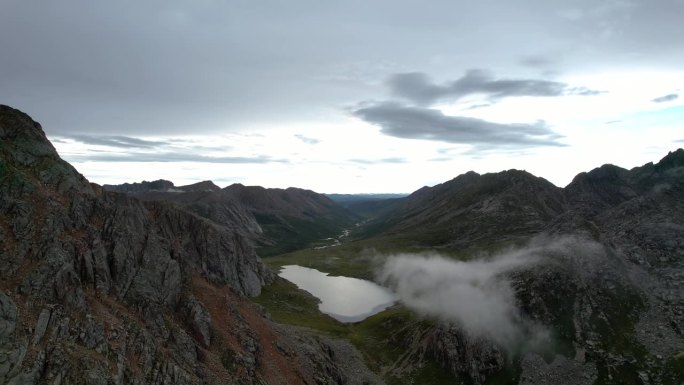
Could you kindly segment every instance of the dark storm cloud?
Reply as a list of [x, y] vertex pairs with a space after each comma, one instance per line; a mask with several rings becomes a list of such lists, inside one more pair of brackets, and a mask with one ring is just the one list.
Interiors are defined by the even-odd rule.
[[[554, 52], [562, 52], [563, 73], [571, 73], [576, 68], [607, 68], [615, 62], [628, 62], [635, 66], [676, 68], [684, 59], [684, 50], [680, 50], [684, 26], [680, 19], [684, 5], [680, 0], [659, 0], [657, 7], [648, 2], [576, 0], [570, 3], [537, 0], [472, 2], [466, 6], [450, 0], [433, 0], [427, 8], [412, 0], [323, 2], [241, 1], [204, 1], [154, 0], [141, 2], [130, 0], [89, 2], [80, 0], [47, 1], [3, 0], [0, 9], [0, 102], [22, 109], [43, 124], [49, 135], [66, 132], [134, 136], [214, 133], [313, 121], [329, 111], [329, 106], [372, 97], [383, 79], [408, 68], [423, 68], [438, 79], [453, 79], [465, 70], [493, 62], [502, 71], [519, 68], [519, 62], [510, 63], [510, 58], [522, 58], [529, 65], [543, 66], [545, 59], [555, 60]], [[478, 90], [493, 98], [519, 94], [521, 86], [534, 95], [556, 93], [563, 85], [541, 80], [505, 84], [491, 78]], [[412, 100], [432, 101], [436, 98], [456, 96], [447, 84], [435, 84], [429, 80], [403, 92]]]
[[133, 137], [123, 136], [97, 135], [73, 134], [67, 134], [65, 135], [59, 135], [57, 137], [69, 139], [85, 144], [124, 148], [154, 148], [168, 145], [170, 142], [158, 141], [151, 141]]
[[41, 4], [15, 0], [2, 1], [0, 16], [0, 101], [21, 109], [42, 123], [48, 133], [54, 135], [65, 132], [136, 136], [146, 134], [184, 134], [191, 130], [195, 134], [245, 130], [244, 126], [255, 122], [280, 124], [311, 119], [322, 110], [321, 103], [311, 103], [313, 94], [320, 102], [322, 82], [315, 79], [333, 63], [340, 63], [345, 51], [336, 44], [323, 44], [328, 39], [342, 39], [346, 34], [342, 31], [331, 31], [325, 35], [311, 31], [320, 31], [320, 21], [333, 14], [333, 10], [267, 1], [261, 4], [229, 1], [213, 2], [152, 1], [143, 3], [131, 1], [85, 3], [75, 0]]
[[439, 110], [417, 107], [405, 106], [400, 104], [387, 102], [359, 108], [352, 112], [353, 115], [367, 122], [381, 127], [381, 132], [387, 135], [401, 138], [430, 140], [475, 145], [487, 148], [500, 146], [507, 147], [563, 146], [558, 140], [563, 137], [554, 132], [543, 122], [538, 122], [531, 124], [503, 124], [490, 122], [475, 118], [445, 115]]
[[63, 157], [70, 162], [140, 162], [144, 163], [151, 162], [185, 162], [208, 163], [231, 164], [255, 164], [278, 163], [288, 163], [288, 160], [276, 159], [266, 156], [242, 157], [220, 157], [206, 156], [187, 153], [173, 152], [151, 153], [132, 152], [122, 154], [107, 152], [101, 153], [93, 153], [85, 155], [64, 155]]
[[536, 79], [496, 79], [487, 71], [479, 69], [466, 71], [464, 76], [454, 81], [441, 84], [434, 83], [430, 77], [424, 73], [417, 72], [396, 74], [390, 77], [388, 84], [394, 95], [422, 105], [428, 105], [445, 98], [458, 99], [468, 95], [483, 94], [493, 100], [517, 96], [554, 97], [572, 95], [581, 95], [586, 96], [595, 95], [601, 92], [581, 87], [570, 87], [567, 83]]
[[677, 94], [670, 94], [666, 95], [652, 99], [653, 102], [658, 103], [662, 103], [672, 101], [678, 99], [679, 95]]

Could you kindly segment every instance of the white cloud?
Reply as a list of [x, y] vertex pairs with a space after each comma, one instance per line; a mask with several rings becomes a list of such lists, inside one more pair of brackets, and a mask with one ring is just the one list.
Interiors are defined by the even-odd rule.
[[572, 269], [579, 275], [591, 273], [593, 264], [605, 255], [601, 246], [595, 242], [571, 237], [556, 238], [537, 238], [525, 247], [506, 251], [487, 258], [459, 261], [447, 258], [435, 253], [427, 254], [400, 254], [389, 257], [380, 271], [379, 278], [390, 285], [397, 293], [404, 304], [418, 313], [456, 324], [473, 336], [489, 338], [506, 348], [512, 348], [532, 340], [538, 341], [548, 335], [544, 327], [529, 320], [520, 310], [511, 282], [511, 275], [516, 272], [527, 271], [533, 274], [533, 267], [540, 264], [561, 264]]

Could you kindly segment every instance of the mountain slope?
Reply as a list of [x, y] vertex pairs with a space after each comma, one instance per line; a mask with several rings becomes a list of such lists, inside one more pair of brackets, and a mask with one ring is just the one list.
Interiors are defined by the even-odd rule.
[[307, 247], [326, 238], [338, 236], [344, 229], [352, 225], [359, 217], [322, 195], [309, 190], [295, 188], [281, 189], [269, 189], [258, 186], [245, 186], [237, 183], [220, 190], [211, 182], [202, 182], [193, 185], [177, 187], [171, 182], [161, 180], [153, 182], [145, 182], [105, 187], [110, 190], [129, 193], [138, 198], [149, 201], [156, 200], [175, 202], [184, 208], [221, 225], [231, 227], [233, 223], [240, 223], [243, 229], [256, 244], [260, 255], [265, 256], [279, 254]]
[[[385, 216], [370, 223], [375, 233], [369, 241], [383, 241], [428, 249], [446, 247], [470, 259], [478, 253], [467, 253], [468, 248], [475, 246], [485, 249], [499, 242], [525, 244], [524, 240], [543, 245], [561, 240], [562, 246], [546, 256], [553, 262], [529, 267], [508, 276], [515, 289], [515, 300], [524, 315], [547, 327], [555, 338], [557, 357], [543, 357], [531, 352], [514, 359], [513, 372], [506, 372], [503, 356], [505, 350], [490, 341], [472, 340], [458, 325], [440, 322], [427, 328], [418, 324], [401, 325], [399, 330], [409, 329], [419, 336], [434, 336], [440, 343], [425, 345], [424, 340], [402, 341], [408, 354], [418, 357], [432, 357], [456, 376], [478, 383], [490, 382], [499, 370], [514, 378], [503, 383], [544, 384], [565, 383], [624, 384], [677, 384], [684, 379], [684, 293], [681, 286], [684, 276], [684, 149], [667, 154], [660, 162], [626, 170], [609, 164], [579, 175], [563, 190], [541, 179], [516, 170], [484, 175], [468, 173], [440, 185], [418, 190]], [[488, 356], [495, 357], [475, 370], [470, 364]], [[468, 353], [458, 348], [470, 344], [482, 344]]]
[[359, 217], [334, 202], [324, 195], [308, 190], [295, 188], [279, 189], [268, 189], [257, 186], [244, 186], [240, 184], [233, 184], [223, 189], [224, 192], [246, 206], [254, 215], [264, 232], [260, 252], [266, 255], [280, 254], [306, 247], [311, 244], [326, 238], [338, 236], [344, 229], [352, 225]]
[[565, 210], [566, 200], [561, 190], [542, 178], [538, 178], [524, 171], [510, 170], [499, 173], [480, 175], [473, 172], [466, 173], [440, 185], [422, 188], [404, 199], [385, 215], [370, 223], [371, 232], [394, 241], [410, 242], [420, 245], [434, 247], [467, 247], [477, 244], [509, 241], [530, 236], [542, 230], [552, 219]]
[[258, 259], [247, 237], [241, 232], [239, 222], [229, 229], [163, 202], [145, 202], [92, 185], [59, 157], [36, 122], [20, 111], [0, 105], [0, 329], [0, 383], [17, 384], [61, 383], [76, 384], [213, 384], [314, 383], [321, 382], [349, 383], [376, 382], [352, 348], [327, 339], [275, 325], [244, 296], [255, 296], [273, 276]]
[[368, 219], [372, 219], [387, 213], [407, 196], [406, 194], [326, 194], [330, 199], [359, 216]]

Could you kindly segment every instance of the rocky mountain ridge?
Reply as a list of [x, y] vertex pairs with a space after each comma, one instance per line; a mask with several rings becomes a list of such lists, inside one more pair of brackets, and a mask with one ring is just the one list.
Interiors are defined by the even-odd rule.
[[89, 182], [58, 156], [38, 124], [24, 113], [6, 106], [0, 106], [0, 341], [0, 384], [208, 384], [351, 383], [376, 382], [351, 345], [274, 324], [246, 296], [255, 296], [274, 275], [261, 263], [241, 225], [223, 226], [164, 202], [148, 202], [105, 190]]
[[[343, 384], [382, 383], [351, 344], [298, 328], [274, 324], [263, 310], [247, 299], [274, 277], [258, 259], [250, 241], [262, 229], [263, 217], [291, 221], [317, 217], [312, 212], [336, 207], [301, 189], [275, 190], [234, 185], [218, 191], [205, 182], [185, 191], [161, 180], [128, 189], [128, 195], [108, 191], [90, 183], [57, 155], [36, 121], [16, 110], [0, 105], [0, 383], [19, 384], [202, 384]], [[548, 253], [553, 262], [515, 271], [508, 277], [524, 317], [549, 329], [551, 349], [510, 352], [486, 338], [474, 337], [457, 324], [422, 320], [407, 322], [391, 317], [379, 325], [392, 348], [401, 350], [400, 361], [390, 369], [399, 379], [404, 368], [436, 363], [463, 383], [583, 384], [679, 384], [684, 376], [684, 150], [680, 148], [658, 162], [629, 170], [607, 165], [579, 175], [563, 190], [523, 171], [511, 170], [495, 174], [467, 173], [435, 187], [420, 189], [410, 196], [382, 208], [374, 236], [426, 249], [464, 250], [494, 245], [494, 250], [539, 239], [562, 239], [565, 243]]]
[[241, 227], [256, 244], [261, 255], [278, 254], [307, 247], [312, 243], [325, 238], [336, 236], [359, 219], [356, 215], [337, 204], [324, 195], [308, 190], [296, 188], [279, 189], [234, 184], [221, 189], [207, 181], [188, 186], [175, 187], [172, 182], [162, 180], [147, 182], [109, 186], [105, 187], [110, 190], [124, 192], [146, 201], [168, 201], [221, 225], [230, 226], [239, 222]]
[[[522, 171], [513, 170], [482, 175], [471, 172], [439, 185], [418, 190], [384, 216], [376, 220], [376, 238], [389, 242], [403, 242], [417, 249], [476, 250], [470, 255], [478, 255], [484, 247], [495, 246], [494, 250], [522, 246], [535, 239], [566, 240], [562, 251], [549, 254], [553, 262], [522, 270], [509, 277], [516, 291], [516, 300], [526, 316], [551, 329], [556, 346], [556, 356], [542, 358], [538, 353], [526, 353], [520, 359], [513, 383], [536, 384], [571, 383], [602, 384], [679, 384], [684, 378], [684, 234], [684, 150], [677, 149], [655, 164], [650, 163], [630, 170], [608, 165], [580, 174], [564, 190]], [[456, 375], [478, 385], [506, 368], [504, 349], [489, 341], [470, 338], [456, 324], [438, 324], [414, 331], [423, 339], [404, 342], [406, 349], [421, 358], [423, 352]], [[436, 338], [440, 343], [426, 343], [426, 338]]]
[[574, 215], [589, 219], [634, 198], [657, 195], [668, 190], [670, 196], [680, 191], [683, 170], [681, 165], [684, 150], [680, 149], [669, 154], [656, 164], [649, 164], [629, 170], [611, 165], [604, 165], [589, 172], [579, 173], [566, 188], [559, 188], [544, 179], [519, 170], [511, 170], [481, 175], [471, 171], [439, 185], [421, 188], [399, 202], [393, 203], [392, 209], [375, 218], [368, 226], [375, 229], [371, 234], [390, 238], [394, 237], [411, 238], [428, 246], [461, 247], [479, 243], [489, 243], [503, 235], [511, 241], [541, 232], [556, 221], [564, 221], [565, 216]]
[[376, 229], [370, 235], [379, 235], [386, 238], [408, 240], [419, 245], [430, 247], [437, 246], [455, 248], [469, 247], [473, 244], [493, 243], [523, 239], [541, 231], [551, 220], [564, 211], [566, 200], [561, 189], [542, 178], [536, 177], [524, 171], [510, 170], [498, 173], [481, 175], [474, 172], [469, 172], [439, 185], [421, 188], [396, 204], [390, 210], [370, 223], [368, 227]]
[[220, 190], [221, 188], [209, 180], [182, 186], [175, 186], [174, 182], [162, 179], [152, 181], [146, 181], [116, 185], [106, 184], [102, 186], [105, 190], [135, 195], [156, 192], [191, 192], [214, 191]]

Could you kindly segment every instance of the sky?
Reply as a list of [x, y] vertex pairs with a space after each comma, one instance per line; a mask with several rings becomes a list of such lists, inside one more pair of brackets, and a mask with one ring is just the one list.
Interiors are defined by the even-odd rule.
[[128, 1], [62, 0], [58, 2], [0, 0], [0, 102], [22, 110], [40, 122], [59, 153], [91, 181], [99, 184], [168, 179], [179, 185], [210, 179], [222, 187], [234, 183], [282, 188], [292, 186], [328, 193], [406, 193], [451, 179], [470, 170], [483, 173], [522, 168], [563, 188], [577, 174], [609, 162], [628, 169], [653, 161], [684, 145], [684, 6], [684, 0], [591, 0], [374, 1], [266, 0]]

